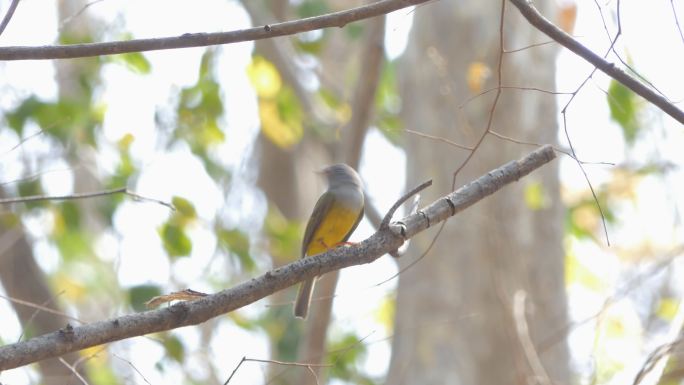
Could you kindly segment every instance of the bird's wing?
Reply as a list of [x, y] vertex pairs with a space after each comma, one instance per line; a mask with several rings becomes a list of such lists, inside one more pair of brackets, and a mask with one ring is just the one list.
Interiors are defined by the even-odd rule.
[[346, 242], [358, 226], [364, 215], [365, 206], [366, 205], [362, 206], [358, 216], [355, 222], [343, 239], [341, 242]]
[[301, 253], [301, 257], [305, 256], [307, 248], [311, 242], [315, 232], [321, 224], [334, 203], [334, 195], [327, 190], [318, 200], [308, 221], [303, 239]]

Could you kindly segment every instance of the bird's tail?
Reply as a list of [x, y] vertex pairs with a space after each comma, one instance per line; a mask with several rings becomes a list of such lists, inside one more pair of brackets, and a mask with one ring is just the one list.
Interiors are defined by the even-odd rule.
[[307, 316], [313, 290], [315, 282], [315, 278], [306, 281], [301, 284], [297, 296], [294, 308], [294, 316], [300, 318], [305, 319]]

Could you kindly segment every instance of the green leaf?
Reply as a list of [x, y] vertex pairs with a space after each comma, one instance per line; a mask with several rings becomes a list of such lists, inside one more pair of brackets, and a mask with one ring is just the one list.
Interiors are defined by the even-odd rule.
[[239, 260], [241, 265], [245, 270], [250, 271], [256, 267], [254, 261], [249, 252], [250, 243], [247, 235], [237, 229], [229, 230], [222, 229], [218, 231], [218, 237], [219, 245], [228, 251], [236, 255]]
[[[41, 195], [44, 193], [40, 179], [35, 179], [33, 180], [26, 180], [18, 183], [17, 188], [18, 196], [23, 197], [31, 196], [36, 195]], [[26, 203], [26, 207], [30, 209], [47, 206], [49, 202], [43, 201], [34, 202]]]
[[353, 24], [348, 24], [344, 29], [347, 36], [352, 40], [357, 40], [361, 38], [364, 34], [364, 29], [362, 24], [358, 23], [351, 23]]
[[162, 239], [163, 245], [169, 256], [174, 257], [188, 256], [192, 250], [192, 243], [182, 227], [176, 224], [167, 222], [167, 223], [163, 225], [159, 231]]
[[588, 268], [581, 263], [574, 255], [566, 255], [565, 262], [565, 280], [566, 284], [577, 284], [589, 290], [596, 291], [598, 292], [605, 289], [605, 284], [599, 276], [598, 276]]
[[81, 225], [81, 215], [79, 206], [72, 201], [70, 202], [64, 202], [59, 205], [61, 207], [63, 219], [67, 229], [71, 229], [78, 230]]
[[160, 287], [156, 285], [146, 284], [142, 284], [128, 289], [128, 294], [129, 302], [135, 311], [141, 312], [147, 310], [145, 303], [154, 297], [161, 295], [162, 292]]
[[376, 110], [376, 125], [389, 142], [397, 146], [401, 144], [403, 123], [398, 114], [400, 110], [401, 100], [399, 95], [397, 83], [396, 66], [393, 62], [386, 62], [383, 66], [379, 82], [375, 100]]
[[163, 339], [163, 345], [167, 355], [174, 360], [179, 363], [183, 363], [185, 356], [185, 348], [180, 339], [173, 335], [169, 335]]
[[629, 145], [633, 144], [637, 136], [640, 126], [637, 115], [639, 108], [637, 97], [632, 91], [617, 81], [612, 80], [609, 87], [607, 95], [611, 118], [621, 126], [625, 140]]
[[326, 1], [320, 0], [305, 0], [300, 3], [296, 10], [299, 17], [302, 18], [311, 17], [325, 14], [330, 12], [329, 8]]
[[299, 256], [303, 231], [303, 226], [298, 221], [290, 221], [279, 211], [275, 205], [269, 204], [269, 209], [264, 222], [264, 228], [269, 240], [269, 252], [274, 260], [280, 263], [286, 263], [295, 259]]
[[379, 130], [389, 142], [398, 147], [401, 143], [403, 123], [401, 119], [396, 115], [390, 114], [382, 114], [378, 116], [377, 125]]
[[354, 383], [358, 383], [357, 379], [358, 371], [356, 367], [359, 362], [365, 358], [367, 352], [366, 345], [359, 343], [360, 339], [357, 335], [350, 333], [334, 339], [329, 345], [329, 351], [334, 353], [330, 354], [328, 358], [328, 363], [332, 365], [330, 371], [331, 377], [338, 378], [347, 381], [354, 379]]
[[172, 203], [178, 212], [178, 213], [182, 215], [188, 219], [195, 219], [197, 216], [196, 211], [193, 204], [189, 200], [177, 196], [172, 197]]
[[150, 73], [151, 69], [151, 64], [142, 53], [138, 52], [133, 52], [117, 55], [115, 55], [111, 58], [115, 61], [125, 64], [128, 69], [135, 73], [140, 74], [146, 74]]
[[72, 261], [92, 254], [91, 243], [91, 239], [84, 231], [67, 228], [65, 231], [55, 235], [55, 243], [62, 257], [66, 261]]

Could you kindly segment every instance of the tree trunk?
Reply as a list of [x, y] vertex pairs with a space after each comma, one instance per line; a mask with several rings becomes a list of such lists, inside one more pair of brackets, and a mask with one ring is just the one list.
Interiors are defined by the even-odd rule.
[[[11, 298], [29, 302], [41, 306], [57, 309], [57, 299], [48, 285], [45, 276], [35, 260], [30, 244], [22, 227], [18, 224], [11, 226], [0, 222], [0, 280], [7, 295]], [[44, 334], [65, 327], [69, 321], [63, 316], [38, 310], [34, 308], [16, 303], [11, 303], [24, 330], [23, 338]], [[49, 359], [38, 362], [41, 378], [41, 383], [47, 385], [60, 385], [68, 383], [76, 378], [73, 372], [57, 359]], [[78, 353], [72, 353], [61, 357], [72, 366], [79, 357]], [[80, 374], [85, 376], [84, 368], [79, 367]], [[4, 196], [4, 192], [0, 191], [0, 197]]]
[[[563, 209], [559, 198], [558, 163], [554, 162], [454, 218], [446, 226], [427, 256], [399, 277], [394, 340], [387, 384], [527, 384], [533, 378], [548, 376], [555, 383], [569, 383], [569, 353], [564, 340], [543, 351], [536, 350], [545, 371], [531, 370], [530, 356], [524, 354], [522, 341], [530, 338], [535, 347], [567, 321], [564, 280], [562, 238]], [[495, 91], [480, 96], [459, 108], [464, 101], [480, 92], [468, 83], [468, 69], [475, 63], [485, 64], [493, 74], [481, 90], [496, 87], [501, 2], [466, 1], [436, 2], [416, 10], [412, 36], [400, 69], [403, 120], [406, 128], [445, 138], [472, 147], [486, 129]], [[557, 133], [555, 100], [553, 96], [536, 92], [504, 89], [498, 102], [491, 129], [514, 138], [543, 143], [554, 143]], [[434, 178], [435, 184], [425, 194], [422, 202], [428, 202], [451, 190], [452, 175], [468, 155], [468, 151], [412, 135], [407, 141], [408, 187], [428, 178]], [[502, 85], [536, 86], [553, 91], [555, 48], [547, 45], [508, 54], [503, 59]], [[529, 151], [529, 147], [488, 135], [467, 165], [458, 175], [457, 186]], [[544, 41], [544, 37], [532, 30], [512, 8], [505, 13], [504, 46], [509, 50]], [[415, 238], [406, 256], [398, 261], [403, 269], [426, 250], [436, 232]], [[542, 188], [541, 207], [531, 208], [524, 199], [524, 190], [535, 183]], [[527, 293], [526, 317], [513, 317], [513, 295], [520, 290]], [[519, 335], [515, 322], [527, 322], [530, 335]], [[542, 11], [548, 12], [552, 2], [543, 2]]]

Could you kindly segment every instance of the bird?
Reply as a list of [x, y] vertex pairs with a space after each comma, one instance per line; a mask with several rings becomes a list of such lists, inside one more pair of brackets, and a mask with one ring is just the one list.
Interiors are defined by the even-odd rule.
[[[303, 239], [300, 258], [304, 258], [325, 252], [346, 242], [354, 231], [363, 217], [365, 204], [363, 188], [363, 184], [359, 175], [353, 168], [345, 164], [340, 163], [329, 166], [319, 172], [327, 178], [328, 188], [318, 200], [308, 221]], [[303, 282], [300, 286], [294, 306], [294, 316], [305, 320], [307, 316], [316, 277]]]

